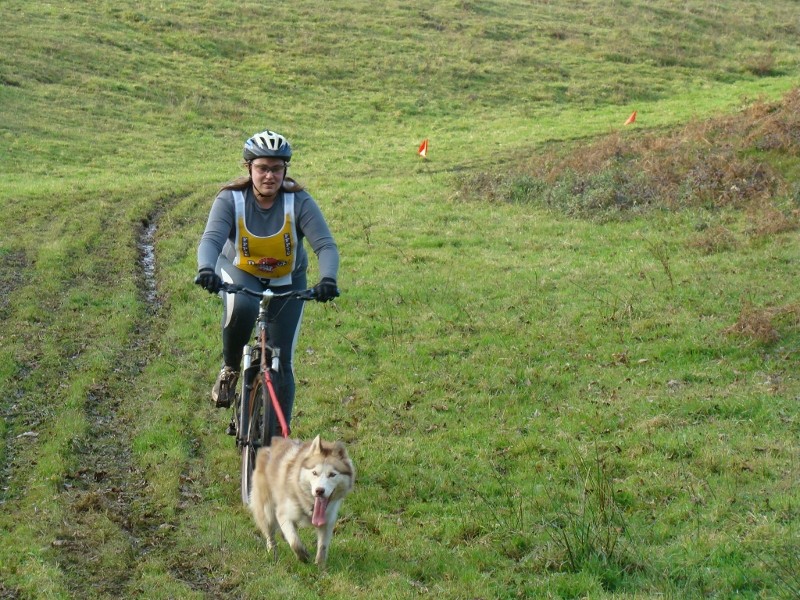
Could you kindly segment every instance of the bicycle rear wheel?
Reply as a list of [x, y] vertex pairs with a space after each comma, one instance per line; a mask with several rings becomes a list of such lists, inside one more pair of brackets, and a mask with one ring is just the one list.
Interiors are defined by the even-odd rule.
[[263, 380], [263, 374], [259, 372], [253, 384], [249, 399], [252, 412], [249, 421], [249, 434], [247, 438], [250, 442], [242, 446], [241, 475], [241, 493], [243, 504], [248, 505], [250, 493], [252, 489], [252, 480], [255, 467], [255, 458], [259, 448], [270, 445], [271, 433], [268, 428], [272, 409], [268, 391]]

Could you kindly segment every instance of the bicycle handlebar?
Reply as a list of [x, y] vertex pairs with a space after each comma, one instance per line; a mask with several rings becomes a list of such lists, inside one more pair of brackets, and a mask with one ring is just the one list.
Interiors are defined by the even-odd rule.
[[313, 288], [302, 290], [293, 290], [285, 292], [277, 293], [270, 289], [266, 289], [262, 292], [251, 289], [241, 285], [223, 282], [220, 290], [229, 293], [243, 293], [250, 296], [261, 299], [286, 298], [292, 298], [307, 301], [316, 299], [316, 293]]

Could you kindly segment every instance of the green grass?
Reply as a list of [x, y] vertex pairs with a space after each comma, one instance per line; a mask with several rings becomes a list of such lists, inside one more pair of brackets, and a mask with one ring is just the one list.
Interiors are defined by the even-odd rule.
[[[3, 386], [0, 462], [0, 597], [156, 597], [502, 598], [793, 597], [800, 592], [798, 506], [800, 300], [796, 285], [798, 193], [797, 91], [797, 2], [555, 2], [289, 3], [25, 3], [9, 0], [0, 9], [5, 34], [0, 37], [0, 376]], [[284, 544], [274, 565], [238, 497], [238, 456], [207, 396], [219, 358], [219, 303], [193, 285], [196, 246], [217, 186], [240, 174], [239, 153], [245, 137], [268, 126], [289, 136], [297, 153], [291, 168], [320, 202], [342, 249], [341, 297], [335, 305], [309, 305], [299, 348], [295, 434], [344, 439], [358, 467], [357, 489], [343, 506], [326, 573], [296, 562]], [[138, 246], [144, 222], [155, 222], [157, 306], [145, 303]], [[754, 165], [764, 165], [775, 183], [732, 197]], [[652, 201], [641, 211], [608, 199], [643, 195]], [[428, 161], [415, 155], [422, 138], [431, 140]], [[790, 142], [772, 144], [779, 129]], [[637, 109], [635, 126], [621, 125]]]

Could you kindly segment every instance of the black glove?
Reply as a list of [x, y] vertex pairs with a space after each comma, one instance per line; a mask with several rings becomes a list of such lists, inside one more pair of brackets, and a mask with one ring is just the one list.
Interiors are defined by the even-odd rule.
[[321, 279], [319, 283], [313, 288], [315, 300], [319, 302], [327, 302], [339, 296], [339, 292], [336, 281], [334, 279], [325, 277]]
[[213, 269], [205, 268], [200, 270], [195, 280], [195, 284], [199, 285], [208, 291], [209, 293], [214, 294], [218, 293], [222, 287], [223, 282]]

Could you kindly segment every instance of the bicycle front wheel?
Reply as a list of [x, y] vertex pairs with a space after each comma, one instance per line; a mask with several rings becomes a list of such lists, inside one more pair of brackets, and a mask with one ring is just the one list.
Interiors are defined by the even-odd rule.
[[250, 441], [242, 447], [242, 453], [241, 492], [243, 504], [248, 505], [252, 484], [253, 473], [255, 468], [255, 459], [258, 449], [269, 445], [271, 434], [269, 427], [270, 416], [272, 409], [268, 391], [264, 384], [262, 372], [258, 374], [252, 388], [249, 399], [252, 412], [249, 421], [249, 434], [246, 438]]
[[259, 447], [268, 446], [271, 440], [272, 434], [270, 430], [270, 422], [273, 409], [267, 386], [264, 383], [263, 374], [260, 372], [258, 378], [253, 387], [251, 398], [253, 409], [253, 415], [250, 424], [250, 435], [251, 445], [253, 443]]
[[242, 447], [241, 466], [241, 498], [244, 506], [249, 506], [250, 493], [252, 488], [252, 478], [255, 465], [255, 451], [252, 446], [248, 444]]

